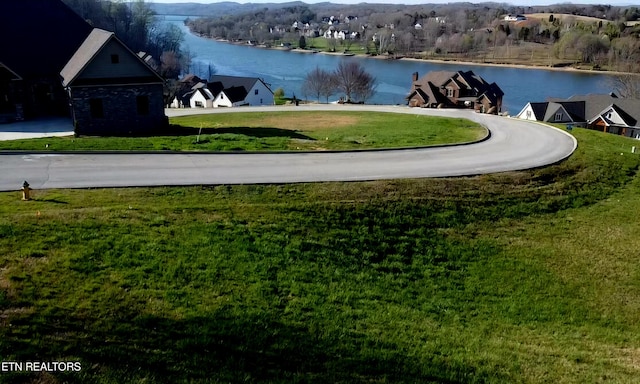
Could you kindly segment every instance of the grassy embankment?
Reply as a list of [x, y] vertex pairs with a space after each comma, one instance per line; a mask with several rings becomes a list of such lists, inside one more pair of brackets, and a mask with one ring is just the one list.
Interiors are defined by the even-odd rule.
[[4, 361], [81, 360], [83, 369], [79, 374], [0, 374], [0, 382], [84, 382], [107, 383], [155, 382], [456, 383], [631, 383], [640, 376], [640, 222], [636, 216], [640, 209], [640, 156], [629, 153], [633, 140], [576, 128], [580, 148], [568, 161], [544, 169], [468, 178], [283, 185], [35, 191], [35, 201], [21, 202], [17, 193], [0, 193], [0, 358]]
[[49, 151], [84, 150], [165, 150], [190, 151], [316, 150], [338, 150], [433, 145], [474, 141], [486, 136], [486, 129], [468, 120], [384, 113], [357, 112], [263, 112], [246, 114], [232, 113], [177, 117], [171, 119], [172, 127], [171, 135], [133, 138], [115, 137], [46, 138], [0, 142], [0, 150], [45, 150]]

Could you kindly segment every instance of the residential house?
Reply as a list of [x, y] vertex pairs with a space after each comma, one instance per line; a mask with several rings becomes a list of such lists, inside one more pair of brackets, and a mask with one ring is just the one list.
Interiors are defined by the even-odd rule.
[[249, 77], [243, 77], [214, 75], [210, 80], [208, 88], [215, 97], [212, 103], [213, 107], [228, 107], [247, 106], [274, 105], [274, 95], [270, 88], [262, 79]]
[[75, 133], [82, 135], [113, 135], [151, 133], [167, 125], [168, 121], [164, 113], [163, 89], [164, 81], [147, 63], [117, 38], [113, 32], [95, 28], [86, 38], [61, 71], [62, 83], [69, 97]]
[[526, 16], [519, 14], [509, 14], [504, 17], [505, 22], [506, 21], [520, 21], [527, 20]]
[[192, 108], [213, 108], [213, 100], [215, 99], [215, 95], [207, 88], [207, 83], [201, 82], [194, 86], [189, 94], [189, 106]]
[[460, 71], [455, 72], [445, 71], [432, 71], [419, 79], [417, 72], [413, 74], [411, 90], [407, 97], [408, 105], [412, 107], [435, 108], [464, 108], [473, 109], [478, 112], [496, 114], [501, 112], [504, 93], [496, 83], [489, 83], [471, 71], [464, 72]]
[[567, 99], [550, 99], [546, 102], [529, 102], [515, 117], [522, 119], [542, 121], [552, 123], [568, 123], [577, 126], [640, 139], [640, 100], [620, 98], [613, 94], [606, 94], [575, 95]]
[[145, 54], [138, 55], [130, 50], [110, 32], [95, 29], [60, 0], [9, 0], [1, 2], [0, 23], [0, 80], [0, 120], [7, 121], [52, 116], [72, 116], [76, 134], [115, 134], [147, 132], [167, 124], [163, 106], [163, 80], [149, 65], [149, 57]]
[[554, 123], [570, 123], [579, 124], [585, 122], [584, 113], [584, 102], [566, 101], [560, 101], [556, 102], [532, 102], [527, 104], [516, 117], [521, 119]]

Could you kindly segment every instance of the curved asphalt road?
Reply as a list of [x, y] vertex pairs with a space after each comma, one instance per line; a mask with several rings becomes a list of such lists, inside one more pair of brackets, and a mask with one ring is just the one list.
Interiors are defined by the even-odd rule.
[[468, 118], [486, 126], [491, 132], [491, 139], [476, 144], [446, 147], [400, 150], [325, 153], [283, 153], [157, 154], [0, 154], [0, 191], [19, 190], [24, 180], [28, 181], [33, 189], [139, 186], [272, 183], [368, 180], [472, 175], [526, 169], [552, 164], [570, 156], [577, 146], [575, 139], [563, 131], [533, 122], [497, 116], [480, 114], [465, 110], [440, 110], [385, 106], [320, 106], [239, 108], [216, 110], [168, 110], [171, 116], [199, 113], [300, 110], [343, 110], [388, 112]]

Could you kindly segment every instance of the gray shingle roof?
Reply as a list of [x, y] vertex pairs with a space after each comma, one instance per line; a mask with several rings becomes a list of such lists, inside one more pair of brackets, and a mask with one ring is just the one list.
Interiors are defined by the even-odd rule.
[[95, 28], [89, 35], [67, 63], [60, 73], [63, 79], [63, 86], [66, 87], [78, 76], [85, 67], [115, 34], [101, 29]]

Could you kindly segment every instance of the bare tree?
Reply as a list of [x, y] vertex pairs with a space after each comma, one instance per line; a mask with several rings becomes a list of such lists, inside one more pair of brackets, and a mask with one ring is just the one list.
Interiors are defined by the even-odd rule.
[[629, 74], [631, 73], [624, 74], [620, 74], [612, 75], [609, 79], [611, 87], [614, 89], [618, 96], [625, 98], [629, 98], [640, 99], [640, 75], [636, 74]]
[[346, 101], [351, 102], [355, 99], [363, 102], [375, 93], [376, 83], [376, 79], [366, 71], [358, 62], [352, 61], [341, 61], [334, 73], [337, 89], [345, 94]]
[[335, 88], [334, 86], [333, 75], [329, 72], [317, 67], [309, 73], [307, 75], [302, 86], [302, 90], [305, 95], [309, 94], [315, 96], [320, 103], [320, 96], [326, 96], [327, 100], [330, 95], [334, 93]]

